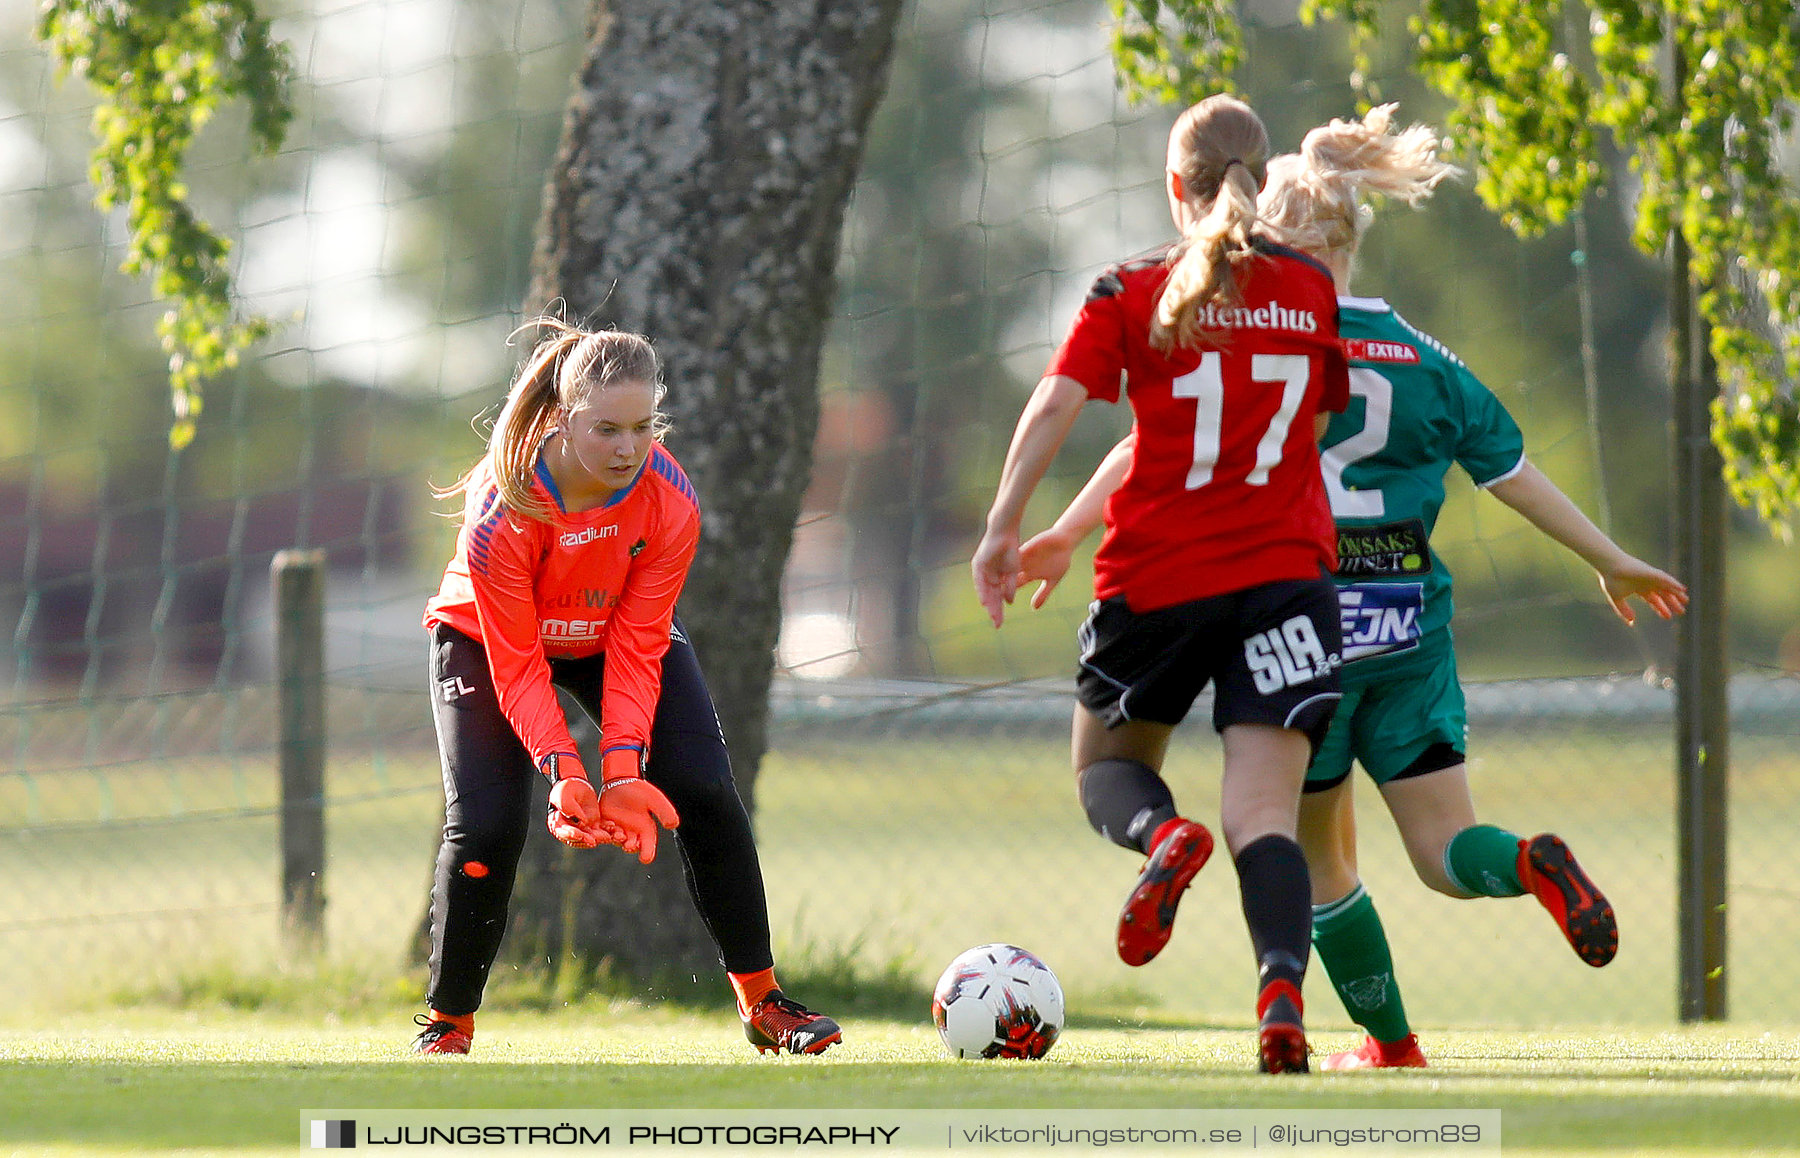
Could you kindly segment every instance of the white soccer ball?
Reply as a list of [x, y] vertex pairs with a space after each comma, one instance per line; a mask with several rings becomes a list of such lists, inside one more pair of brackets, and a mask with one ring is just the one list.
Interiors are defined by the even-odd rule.
[[1065, 998], [1057, 978], [1037, 956], [1015, 945], [995, 943], [974, 947], [955, 958], [941, 975], [932, 998], [932, 1016], [947, 1050], [958, 1058], [1042, 1058], [1056, 1041], [1065, 1022]]

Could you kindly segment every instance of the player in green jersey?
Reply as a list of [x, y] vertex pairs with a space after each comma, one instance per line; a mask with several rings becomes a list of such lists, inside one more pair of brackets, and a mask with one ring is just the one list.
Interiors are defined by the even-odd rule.
[[[1353, 404], [1326, 429], [1321, 459], [1340, 535], [1339, 586], [1346, 638], [1343, 701], [1310, 770], [1300, 826], [1314, 880], [1314, 944], [1351, 1016], [1370, 1032], [1361, 1049], [1327, 1058], [1324, 1069], [1424, 1064], [1406, 1020], [1379, 916], [1356, 875], [1349, 770], [1353, 758], [1377, 781], [1421, 881], [1452, 897], [1535, 895], [1585, 963], [1602, 967], [1616, 954], [1619, 933], [1611, 907], [1558, 837], [1547, 833], [1528, 838], [1476, 821], [1464, 767], [1465, 714], [1449, 627], [1452, 610], [1450, 577], [1429, 546], [1449, 466], [1456, 463], [1476, 483], [1593, 566], [1613, 610], [1629, 625], [1636, 596], [1666, 619], [1685, 609], [1686, 590], [1676, 579], [1625, 552], [1594, 525], [1525, 456], [1521, 432], [1500, 403], [1447, 348], [1404, 322], [1383, 300], [1340, 297], [1340, 326], [1351, 362]], [[1404, 168], [1450, 172], [1434, 155], [1433, 134], [1422, 126], [1390, 137], [1385, 107], [1359, 122], [1335, 121], [1308, 134], [1299, 155], [1274, 162], [1258, 210], [1274, 237], [1318, 256], [1345, 288], [1368, 216], [1362, 195], [1386, 191], [1369, 168], [1382, 142], [1415, 142]], [[1435, 178], [1407, 192], [1416, 206]]]
[[[1344, 636], [1343, 700], [1310, 770], [1299, 826], [1314, 889], [1314, 945], [1349, 1013], [1369, 1034], [1360, 1049], [1327, 1057], [1322, 1069], [1422, 1066], [1426, 1061], [1407, 1022], [1380, 918], [1356, 874], [1353, 812], [1347, 778], [1353, 758], [1377, 781], [1421, 880], [1452, 897], [1536, 895], [1584, 961], [1604, 966], [1617, 950], [1617, 928], [1611, 907], [1554, 834], [1526, 838], [1476, 820], [1464, 768], [1465, 712], [1450, 634], [1451, 580], [1429, 543], [1451, 464], [1595, 568], [1606, 597], [1625, 623], [1634, 622], [1633, 596], [1667, 619], [1685, 609], [1686, 589], [1672, 577], [1624, 552], [1584, 516], [1525, 456], [1521, 433], [1502, 405], [1448, 349], [1406, 323], [1380, 299], [1340, 297], [1340, 328], [1351, 363], [1352, 404], [1325, 431], [1322, 462], [1340, 535], [1338, 573]], [[1419, 204], [1454, 168], [1435, 157], [1435, 134], [1423, 125], [1390, 134], [1391, 105], [1357, 122], [1335, 121], [1308, 134], [1299, 154], [1272, 159], [1259, 206], [1263, 232], [1321, 259], [1344, 289], [1370, 213], [1363, 199], [1371, 193]], [[1045, 580], [1031, 601], [1038, 608], [1066, 569], [1073, 547], [1099, 520], [1099, 505], [1122, 478], [1126, 439], [1052, 528], [1021, 548], [1022, 577]]]

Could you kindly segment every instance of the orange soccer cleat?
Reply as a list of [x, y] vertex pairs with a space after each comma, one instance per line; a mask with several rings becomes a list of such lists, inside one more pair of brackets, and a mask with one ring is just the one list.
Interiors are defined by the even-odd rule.
[[1257, 1008], [1259, 1024], [1260, 1070], [1268, 1074], [1309, 1072], [1308, 1057], [1310, 1051], [1302, 1025], [1303, 1001], [1298, 987], [1289, 981], [1277, 979], [1267, 983], [1260, 994]]
[[425, 1015], [417, 1015], [414, 1022], [424, 1027], [411, 1044], [414, 1053], [438, 1055], [467, 1055], [472, 1047], [472, 1033], [447, 1020], [435, 1020]]
[[1616, 956], [1619, 941], [1616, 918], [1610, 903], [1576, 861], [1563, 840], [1552, 834], [1541, 834], [1521, 843], [1516, 869], [1520, 880], [1550, 913], [1581, 960], [1593, 967], [1605, 966]]
[[1127, 965], [1140, 966], [1155, 958], [1169, 941], [1179, 899], [1203, 867], [1213, 851], [1213, 837], [1200, 823], [1178, 818], [1165, 822], [1134, 888], [1121, 911], [1117, 932], [1117, 953]]
[[1384, 1043], [1368, 1035], [1357, 1050], [1329, 1054], [1320, 1065], [1321, 1071], [1333, 1071], [1382, 1068], [1427, 1068], [1427, 1062], [1414, 1033], [1397, 1041]]
[[818, 1054], [842, 1040], [841, 1030], [836, 1021], [812, 1011], [775, 990], [754, 1004], [743, 1020], [746, 1037], [761, 1052], [779, 1051], [800, 1054]]

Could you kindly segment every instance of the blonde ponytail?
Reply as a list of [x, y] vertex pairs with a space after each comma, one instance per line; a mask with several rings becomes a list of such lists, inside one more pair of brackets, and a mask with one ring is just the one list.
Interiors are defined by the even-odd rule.
[[487, 454], [501, 502], [517, 514], [539, 521], [548, 520], [548, 511], [531, 490], [538, 449], [557, 422], [557, 383], [564, 358], [581, 340], [580, 332], [557, 322], [552, 336], [540, 341], [517, 376], [494, 426]]
[[1394, 103], [1373, 108], [1361, 121], [1334, 120], [1306, 134], [1299, 154], [1274, 158], [1259, 205], [1263, 226], [1273, 239], [1315, 255], [1330, 264], [1353, 256], [1371, 216], [1362, 201], [1368, 193], [1399, 200], [1416, 207], [1430, 196], [1440, 182], [1462, 171], [1437, 157], [1438, 137], [1429, 126], [1416, 124], [1396, 134], [1391, 131]]
[[1151, 323], [1150, 342], [1160, 352], [1193, 344], [1205, 329], [1199, 318], [1202, 307], [1215, 302], [1229, 306], [1240, 302], [1236, 268], [1253, 255], [1250, 236], [1256, 222], [1257, 198], [1268, 154], [1267, 132], [1259, 117], [1247, 104], [1225, 95], [1212, 96], [1185, 111], [1170, 134], [1169, 169], [1181, 178], [1184, 195], [1192, 205], [1211, 204], [1191, 226], [1170, 257], [1171, 270]]
[[[530, 328], [550, 332], [539, 341], [515, 377], [495, 423], [484, 460], [491, 468], [500, 502], [517, 515], [537, 521], [548, 521], [551, 512], [531, 489], [541, 446], [566, 416], [580, 410], [593, 392], [623, 382], [651, 384], [657, 405], [665, 395], [660, 362], [648, 340], [640, 335], [612, 330], [588, 332], [546, 314], [514, 331], [515, 335]], [[473, 468], [452, 486], [435, 492], [440, 499], [465, 493], [475, 472]], [[660, 440], [668, 425], [659, 408], [654, 416], [654, 435]]]

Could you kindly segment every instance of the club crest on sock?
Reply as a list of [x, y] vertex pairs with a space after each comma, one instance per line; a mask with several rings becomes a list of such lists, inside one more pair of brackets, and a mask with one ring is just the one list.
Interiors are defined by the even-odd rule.
[[1386, 1004], [1392, 975], [1388, 973], [1381, 973], [1353, 980], [1344, 986], [1345, 996], [1360, 1009], [1369, 1010], [1379, 1009]]

